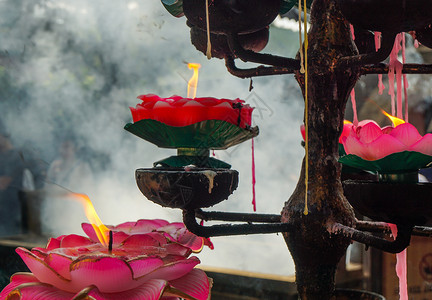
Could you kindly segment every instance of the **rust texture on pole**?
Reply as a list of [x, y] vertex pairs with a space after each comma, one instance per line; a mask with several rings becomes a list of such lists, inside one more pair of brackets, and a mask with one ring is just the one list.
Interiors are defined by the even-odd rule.
[[[311, 28], [309, 32], [309, 46], [307, 54], [309, 63], [308, 76], [309, 163], [308, 215], [304, 215], [305, 183], [304, 163], [297, 187], [282, 211], [282, 221], [293, 225], [295, 229], [283, 235], [293, 257], [296, 268], [296, 281], [299, 294], [302, 300], [325, 300], [333, 298], [334, 282], [336, 267], [351, 241], [350, 237], [342, 235], [331, 235], [327, 230], [327, 225], [335, 222], [351, 227], [355, 221], [353, 210], [345, 198], [340, 179], [341, 167], [338, 161], [338, 139], [342, 131], [346, 102], [350, 92], [360, 75], [359, 70], [338, 66], [339, 58], [359, 55], [351, 38], [348, 23], [341, 14], [333, 0], [314, 0], [311, 10]], [[296, 78], [305, 94], [304, 75], [296, 71]]]

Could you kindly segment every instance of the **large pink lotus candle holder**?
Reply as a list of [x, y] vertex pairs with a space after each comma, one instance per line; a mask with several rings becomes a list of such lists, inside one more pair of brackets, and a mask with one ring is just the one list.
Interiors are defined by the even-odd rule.
[[17, 273], [11, 278], [11, 282], [0, 294], [0, 299], [95, 299], [99, 300], [118, 299], [126, 300], [139, 299], [192, 299], [207, 300], [210, 296], [211, 281], [202, 270], [194, 268], [200, 262], [198, 258], [189, 255], [193, 252], [200, 252], [204, 245], [213, 246], [208, 239], [198, 237], [186, 230], [182, 223], [169, 223], [163, 220], [140, 220], [107, 227], [111, 230], [110, 246], [108, 248], [100, 243], [93, 226], [89, 224], [83, 224], [83, 229], [88, 236], [66, 235], [50, 239], [46, 248], [34, 248], [30, 251], [24, 248], [17, 248], [17, 252], [24, 261], [32, 273]]

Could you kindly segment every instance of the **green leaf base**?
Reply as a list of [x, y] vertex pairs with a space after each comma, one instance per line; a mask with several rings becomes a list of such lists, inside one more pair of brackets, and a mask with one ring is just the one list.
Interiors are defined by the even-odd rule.
[[145, 119], [134, 123], [128, 123], [124, 128], [128, 131], [162, 148], [190, 148], [213, 149], [218, 150], [225, 149], [243, 142], [256, 136], [260, 133], [258, 127], [252, 127], [245, 129], [225, 121], [217, 120], [208, 120], [199, 122], [191, 125], [179, 127], [167, 125], [158, 121], [149, 119]]
[[160, 166], [165, 167], [181, 168], [189, 165], [193, 165], [197, 167], [204, 168], [230, 169], [231, 165], [223, 161], [216, 159], [212, 157], [200, 156], [179, 155], [177, 156], [171, 156], [153, 163], [154, 167]]
[[391, 174], [410, 173], [418, 171], [419, 169], [429, 167], [432, 162], [432, 156], [426, 155], [418, 152], [408, 151], [404, 151], [402, 152], [394, 153], [378, 160], [371, 161], [362, 159], [361, 157], [351, 154], [346, 155], [339, 158], [339, 162], [346, 166], [363, 170], [370, 171], [381, 174]]

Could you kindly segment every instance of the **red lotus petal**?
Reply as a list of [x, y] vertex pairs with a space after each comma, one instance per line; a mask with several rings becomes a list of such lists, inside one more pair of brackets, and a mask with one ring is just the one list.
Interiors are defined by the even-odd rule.
[[70, 285], [62, 289], [73, 292], [74, 290], [76, 292], [92, 284], [97, 286], [100, 291], [110, 293], [123, 291], [135, 288], [144, 282], [142, 281], [133, 280], [132, 270], [128, 264], [120, 258], [103, 256], [101, 257], [79, 259], [72, 263], [70, 267], [72, 280]]
[[213, 106], [212, 108], [207, 110], [207, 115], [203, 117], [205, 118], [203, 119], [212, 120], [223, 120], [232, 123], [237, 124], [238, 117], [238, 113], [237, 111], [233, 111], [233, 109], [230, 103], [226, 102], [223, 102]]
[[0, 295], [0, 299], [5, 299], [8, 294], [18, 286], [25, 283], [38, 282], [39, 282], [35, 276], [33, 274], [29, 273], [17, 273], [11, 276], [11, 282], [1, 291]]
[[377, 160], [391, 154], [408, 150], [406, 146], [394, 137], [390, 135], [383, 135], [371, 143], [366, 145], [367, 151], [368, 152], [367, 157], [363, 157], [364, 159], [371, 160]]
[[31, 283], [27, 283], [17, 286], [9, 295], [5, 300], [15, 300], [19, 299], [26, 300], [69, 300], [73, 298], [74, 294], [63, 291], [56, 288], [50, 285], [38, 282], [33, 282]]
[[209, 299], [211, 286], [209, 279], [204, 271], [198, 269], [194, 269], [184, 276], [178, 279], [169, 281], [169, 284], [175, 288], [199, 300], [205, 300]]
[[184, 126], [183, 124], [179, 125], [177, 122], [176, 118], [176, 114], [178, 113], [177, 109], [174, 109], [169, 103], [162, 101], [160, 101], [155, 103], [151, 112], [151, 119], [156, 120], [171, 126]]
[[55, 286], [63, 290], [69, 291], [65, 288], [69, 285], [70, 281], [62, 276], [46, 263], [31, 252], [24, 248], [19, 247], [15, 250], [30, 270], [36, 277], [40, 282], [47, 283]]
[[305, 130], [305, 126], [303, 123], [300, 127], [301, 134], [304, 141], [305, 141], [305, 137], [306, 135]]
[[[167, 98], [161, 98], [152, 94], [147, 95], [142, 95], [138, 97], [143, 103], [137, 104], [135, 108], [130, 108], [134, 122], [144, 119], [150, 119], [157, 120], [171, 126], [185, 126], [206, 120], [223, 120], [239, 126], [243, 128], [251, 124], [251, 118], [253, 110], [249, 105], [243, 105], [244, 101], [239, 99], [232, 100], [226, 99], [220, 99], [208, 97], [191, 99], [178, 96], [174, 96]], [[240, 104], [238, 109], [233, 106]], [[237, 124], [239, 119], [241, 124]]]
[[208, 246], [212, 251], [214, 248], [214, 246], [210, 239], [211, 238], [203, 238], [204, 242], [204, 245]]
[[168, 264], [146, 275], [140, 279], [146, 280], [153, 279], [162, 279], [170, 281], [171, 280], [177, 279], [185, 275], [191, 271], [196, 265], [200, 263], [199, 259], [195, 257], [192, 257], [188, 259], [179, 260]]
[[428, 133], [421, 139], [410, 147], [409, 150], [412, 151], [420, 152], [421, 153], [432, 156], [432, 134]]
[[381, 129], [376, 123], [372, 122], [367, 122], [364, 126], [360, 127], [358, 127], [358, 135], [360, 142], [365, 143], [370, 143], [372, 142], [382, 135], [382, 133]]
[[63, 248], [76, 247], [81, 246], [85, 246], [90, 245], [95, 243], [91, 240], [89, 238], [74, 234], [69, 234], [71, 235], [64, 236], [62, 240], [61, 241], [61, 247]]
[[166, 280], [161, 280], [153, 279], [155, 280], [150, 280], [142, 285], [134, 289], [118, 293], [102, 293], [95, 287], [86, 290], [78, 294], [77, 296], [86, 295], [98, 300], [144, 300], [156, 300], [160, 299], [167, 284]]
[[409, 147], [421, 139], [422, 137], [417, 130], [412, 124], [408, 123], [403, 123], [394, 128], [390, 134], [392, 136], [399, 140], [400, 142]]
[[133, 273], [133, 278], [135, 279], [144, 276], [162, 266], [164, 263], [162, 259], [158, 257], [147, 257], [143, 258], [140, 258], [132, 260], [130, 260], [127, 262], [131, 268]]

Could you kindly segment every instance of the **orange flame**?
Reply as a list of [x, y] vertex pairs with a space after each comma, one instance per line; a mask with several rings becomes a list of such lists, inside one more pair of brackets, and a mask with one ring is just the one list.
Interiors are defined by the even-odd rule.
[[198, 82], [198, 69], [202, 66], [198, 63], [188, 63], [188, 67], [189, 69], [193, 69], [193, 75], [189, 81], [188, 82], [187, 97], [192, 99], [196, 97], [197, 86]]
[[108, 247], [109, 243], [109, 230], [102, 222], [97, 214], [93, 205], [91, 201], [87, 195], [76, 193], [71, 194], [84, 205], [85, 212], [86, 216], [93, 227], [98, 238], [100, 242], [103, 246]]
[[391, 121], [393, 125], [393, 127], [397, 127], [399, 125], [405, 123], [405, 121], [399, 118], [393, 116], [387, 113], [387, 112], [382, 109], [381, 108], [382, 113], [388, 117]]

